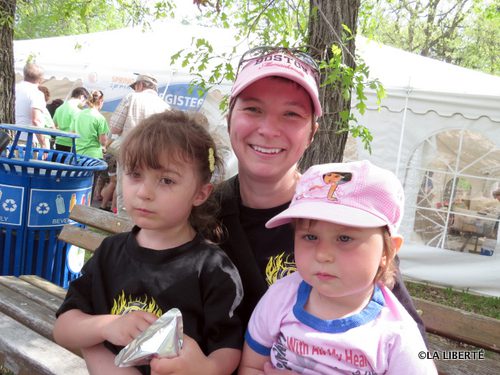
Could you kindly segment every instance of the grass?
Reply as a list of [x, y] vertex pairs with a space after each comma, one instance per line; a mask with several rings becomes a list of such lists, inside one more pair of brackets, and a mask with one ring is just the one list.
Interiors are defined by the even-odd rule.
[[497, 319], [500, 319], [500, 298], [494, 297], [483, 296], [470, 293], [467, 291], [458, 291], [451, 288], [444, 288], [421, 283], [418, 283], [405, 280], [405, 284], [411, 296], [457, 308], [466, 311], [486, 316]]

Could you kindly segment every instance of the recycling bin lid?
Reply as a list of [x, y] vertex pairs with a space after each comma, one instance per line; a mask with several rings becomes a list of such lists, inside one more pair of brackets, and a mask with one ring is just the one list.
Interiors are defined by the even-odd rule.
[[59, 136], [71, 138], [79, 138], [80, 136], [79, 134], [58, 130], [60, 129], [48, 128], [44, 128], [31, 125], [26, 125], [8, 124], [0, 123], [0, 128], [20, 132], [32, 133], [54, 136]]

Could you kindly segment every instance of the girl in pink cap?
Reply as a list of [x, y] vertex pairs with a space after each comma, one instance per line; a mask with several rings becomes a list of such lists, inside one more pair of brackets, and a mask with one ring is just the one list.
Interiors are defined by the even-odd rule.
[[[394, 174], [367, 161], [347, 163], [335, 163], [312, 166], [302, 177], [297, 186], [296, 193], [289, 207], [266, 223], [266, 228], [274, 228], [291, 223], [295, 232], [294, 252], [297, 271], [275, 282], [268, 290], [257, 305], [248, 325], [239, 375], [255, 375], [264, 373], [264, 365], [270, 360], [275, 368], [291, 370], [301, 374], [410, 374], [421, 375], [437, 373], [434, 363], [427, 355], [426, 345], [415, 322], [389, 289], [393, 286], [396, 269], [394, 258], [404, 240], [396, 233], [401, 220], [404, 203], [403, 188]], [[331, 175], [344, 177], [342, 184], [336, 184], [332, 194]]]
[[[241, 59], [236, 80], [231, 93], [228, 117], [228, 129], [232, 147], [238, 159], [238, 175], [224, 182], [217, 191], [221, 206], [219, 217], [227, 232], [227, 239], [219, 245], [229, 256], [238, 269], [243, 283], [244, 298], [237, 312], [245, 325], [260, 298], [275, 281], [295, 271], [296, 267], [293, 253], [294, 237], [292, 226], [286, 225], [271, 229], [264, 227], [267, 221], [288, 207], [293, 196], [300, 176], [297, 166], [299, 160], [312, 141], [318, 128], [317, 119], [322, 113], [318, 90], [319, 84], [319, 69], [314, 60], [307, 54], [301, 51], [277, 47], [259, 47], [246, 52]], [[211, 374], [199, 349], [188, 344], [179, 357], [173, 360], [153, 360], [151, 366], [153, 373], [164, 374]], [[423, 325], [399, 275], [393, 292], [411, 314], [421, 325], [422, 335], [424, 331]], [[285, 374], [268, 364], [265, 369], [266, 374]]]

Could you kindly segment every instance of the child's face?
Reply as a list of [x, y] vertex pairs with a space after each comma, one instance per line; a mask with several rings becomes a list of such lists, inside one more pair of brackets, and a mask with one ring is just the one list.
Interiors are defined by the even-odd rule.
[[197, 169], [194, 164], [182, 161], [178, 162], [170, 162], [165, 154], [161, 159], [162, 168], [158, 170], [154, 169], [141, 167], [133, 171], [124, 170], [123, 187], [124, 201], [127, 212], [138, 226], [146, 230], [161, 231], [166, 234], [181, 230], [188, 225], [188, 220], [193, 206], [201, 205], [208, 197], [212, 189], [212, 184], [202, 184], [196, 174]]
[[382, 228], [357, 228], [344, 226], [323, 221], [300, 220], [296, 222], [295, 235], [295, 260], [297, 269], [304, 280], [318, 293], [322, 296], [331, 298], [363, 296], [371, 292], [379, 265], [387, 260], [383, 254], [384, 245], [383, 232]]

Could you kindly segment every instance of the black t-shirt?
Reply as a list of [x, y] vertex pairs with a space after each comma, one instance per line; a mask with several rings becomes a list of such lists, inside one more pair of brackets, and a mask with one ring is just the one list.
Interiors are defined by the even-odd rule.
[[243, 229], [246, 234], [252, 250], [260, 270], [268, 285], [272, 285], [277, 280], [295, 271], [296, 269], [294, 258], [294, 236], [292, 227], [288, 224], [269, 229], [263, 231], [262, 229], [266, 222], [286, 209], [290, 203], [288, 202], [280, 206], [268, 209], [256, 209], [245, 207], [240, 202], [240, 219]]
[[[134, 227], [132, 232], [120, 234], [106, 238], [82, 270], [82, 276], [71, 283], [66, 298], [56, 314], [57, 316], [71, 309], [78, 309], [87, 314], [122, 314], [132, 310], [141, 310], [151, 312], [159, 316], [175, 306], [182, 312], [184, 332], [196, 341], [206, 355], [220, 348], [232, 348], [241, 349], [242, 344], [243, 330], [240, 320], [234, 312], [243, 298], [243, 289], [238, 272], [224, 252], [218, 247], [207, 242], [199, 235], [189, 242], [178, 247], [164, 250], [154, 250], [140, 247], [135, 239], [140, 228]], [[115, 354], [122, 348], [105, 343]], [[141, 372], [148, 373], [149, 369], [140, 368]]]

